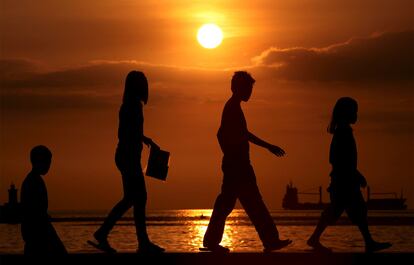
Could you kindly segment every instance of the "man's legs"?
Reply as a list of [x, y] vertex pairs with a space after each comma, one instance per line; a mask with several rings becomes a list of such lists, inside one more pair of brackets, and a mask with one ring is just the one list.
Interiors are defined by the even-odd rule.
[[222, 189], [215, 202], [214, 207], [207, 230], [204, 237], [203, 244], [206, 248], [213, 248], [218, 246], [221, 242], [224, 230], [226, 218], [232, 211], [235, 205], [237, 198], [235, 191], [231, 184], [225, 181], [223, 181]]
[[275, 224], [263, 200], [258, 187], [256, 181], [255, 175], [252, 167], [250, 166], [245, 168], [240, 179], [244, 182], [239, 184], [239, 199], [242, 205], [253, 224], [265, 248], [267, 248], [273, 245], [279, 241], [279, 234]]

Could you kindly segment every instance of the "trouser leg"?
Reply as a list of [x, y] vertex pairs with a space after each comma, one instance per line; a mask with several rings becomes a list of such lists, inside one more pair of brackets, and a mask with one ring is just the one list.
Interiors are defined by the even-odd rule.
[[206, 247], [219, 245], [222, 239], [223, 234], [225, 225], [226, 218], [232, 211], [235, 205], [237, 198], [233, 192], [227, 191], [223, 183], [222, 191], [217, 198], [215, 202], [213, 211], [210, 220], [208, 227], [204, 236], [203, 245]]
[[279, 238], [279, 234], [275, 224], [263, 200], [256, 182], [253, 169], [250, 169], [248, 172], [249, 176], [247, 181], [241, 185], [239, 192], [239, 199], [242, 205], [253, 224], [262, 242], [265, 247], [280, 239]]

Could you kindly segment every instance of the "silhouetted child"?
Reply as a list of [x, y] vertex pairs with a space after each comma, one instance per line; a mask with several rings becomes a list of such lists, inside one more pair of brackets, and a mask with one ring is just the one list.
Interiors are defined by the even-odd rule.
[[24, 250], [25, 255], [61, 255], [67, 253], [64, 246], [51, 223], [48, 213], [48, 198], [46, 186], [42, 176], [48, 173], [51, 163], [52, 154], [47, 147], [40, 145], [33, 148], [30, 153], [30, 158], [32, 165], [32, 169], [23, 182], [21, 190], [21, 201], [23, 216], [21, 227], [22, 236], [25, 243]]
[[146, 227], [146, 215], [145, 211], [147, 199], [147, 194], [145, 185], [145, 181], [140, 162], [143, 143], [147, 145], [151, 145], [151, 148], [160, 148], [150, 139], [143, 135], [143, 103], [146, 104], [148, 100], [148, 84], [145, 75], [141, 72], [135, 71], [131, 71], [126, 78], [122, 104], [119, 113], [118, 143], [115, 155], [115, 163], [122, 176], [124, 194], [122, 199], [115, 205], [100, 228], [94, 234], [97, 243], [89, 241], [87, 242], [106, 252], [115, 252], [107, 240], [108, 235], [116, 223], [125, 213], [129, 209], [133, 206], [133, 211], [137, 237], [139, 245], [138, 251], [143, 252], [162, 252], [164, 249], [152, 243], [149, 239]]
[[356, 123], [358, 107], [357, 103], [354, 99], [347, 97], [343, 97], [338, 100], [333, 110], [332, 119], [328, 129], [329, 133], [333, 134], [330, 150], [330, 154], [329, 161], [332, 166], [331, 177], [331, 181], [329, 189], [331, 204], [322, 212], [320, 220], [314, 232], [306, 243], [318, 251], [332, 251], [320, 243], [320, 237], [328, 225], [334, 224], [339, 218], [345, 210], [348, 216], [355, 225], [357, 225], [364, 238], [365, 243], [366, 253], [388, 248], [392, 245], [389, 243], [380, 243], [373, 240], [368, 228], [367, 217], [367, 207], [359, 187], [366, 187], [367, 183], [365, 177], [357, 170], [357, 149], [352, 130], [351, 125]]
[[252, 94], [253, 85], [255, 81], [248, 72], [239, 71], [234, 74], [231, 83], [232, 96], [225, 105], [222, 116], [221, 123], [217, 136], [223, 155], [222, 163], [223, 179], [221, 191], [215, 202], [214, 209], [203, 242], [204, 247], [211, 251], [222, 252], [228, 252], [229, 249], [220, 245], [221, 242], [227, 216], [231, 213], [235, 205], [237, 199], [239, 199], [247, 214], [254, 225], [264, 246], [264, 251], [270, 251], [282, 248], [290, 244], [291, 240], [280, 240], [278, 232], [273, 220], [262, 199], [260, 192], [256, 183], [256, 177], [250, 162], [249, 153], [249, 142], [265, 148], [277, 156], [283, 156], [285, 153], [281, 148], [263, 141], [248, 131], [246, 121], [241, 106], [241, 101], [247, 102]]

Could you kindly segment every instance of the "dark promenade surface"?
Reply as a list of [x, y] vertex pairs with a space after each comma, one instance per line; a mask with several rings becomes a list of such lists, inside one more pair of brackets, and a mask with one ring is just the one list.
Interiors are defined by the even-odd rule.
[[79, 265], [84, 264], [155, 264], [172, 264], [217, 265], [221, 264], [230, 265], [241, 265], [245, 264], [254, 265], [264, 265], [268, 264], [287, 265], [294, 265], [298, 264], [311, 265], [322, 265], [327, 264], [331, 265], [352, 264], [364, 264], [368, 265], [389, 264], [396, 265], [403, 264], [414, 265], [414, 252], [410, 253], [376, 253], [372, 254], [358, 253], [337, 253], [325, 254], [309, 252], [293, 253], [240, 253], [218, 254], [203, 252], [201, 253], [165, 253], [160, 255], [156, 255], [129, 253], [121, 253], [110, 255], [98, 253], [90, 253], [70, 254], [64, 257], [38, 258], [28, 258], [18, 254], [0, 254], [0, 265], [13, 264], [75, 264]]

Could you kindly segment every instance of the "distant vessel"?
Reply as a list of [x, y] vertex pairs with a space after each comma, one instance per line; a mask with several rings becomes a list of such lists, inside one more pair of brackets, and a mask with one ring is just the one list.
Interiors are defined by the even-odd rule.
[[[367, 205], [368, 209], [377, 210], [407, 210], [406, 199], [403, 196], [402, 190], [399, 198], [397, 195], [398, 194], [394, 192], [382, 193], [372, 193], [370, 192], [370, 188], [368, 185], [367, 190]], [[372, 195], [393, 195], [393, 198], [372, 198], [371, 199]]]
[[[319, 192], [298, 192], [297, 188], [293, 186], [292, 181], [286, 188], [286, 192], [283, 199], [282, 204], [282, 208], [290, 210], [316, 210], [323, 209], [329, 204], [322, 201], [322, 186], [319, 187]], [[367, 188], [367, 199], [366, 201], [368, 209], [373, 210], [403, 210], [407, 209], [406, 200], [403, 196], [402, 191], [399, 199], [395, 192], [389, 193], [371, 193], [369, 185]], [[319, 201], [314, 203], [310, 202], [301, 203], [298, 196], [299, 194], [310, 195], [319, 195]], [[394, 198], [372, 198], [371, 199], [372, 195], [394, 195]]]
[[4, 223], [15, 224], [20, 223], [22, 218], [22, 212], [21, 205], [18, 201], [18, 197], [17, 195], [18, 191], [13, 183], [12, 183], [9, 190], [8, 191], [9, 195], [8, 198], [9, 198], [8, 202], [3, 205], [0, 205], [0, 223]]

